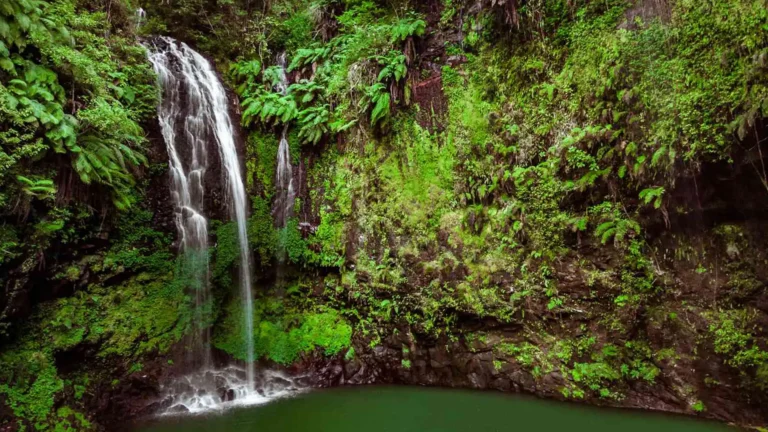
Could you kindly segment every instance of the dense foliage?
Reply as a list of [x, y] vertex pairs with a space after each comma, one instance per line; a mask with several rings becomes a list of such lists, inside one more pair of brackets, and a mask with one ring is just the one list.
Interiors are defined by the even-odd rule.
[[[170, 236], [151, 227], [152, 213], [141, 206], [147, 190], [141, 167], [147, 164], [145, 131], [140, 123], [153, 119], [157, 100], [154, 75], [146, 60], [146, 52], [134, 36], [134, 10], [128, 2], [9, 0], [0, 4], [0, 234], [0, 282], [4, 287], [0, 311], [0, 402], [10, 410], [4, 412], [0, 427], [40, 430], [86, 430], [95, 426], [83, 414], [85, 402], [104, 378], [105, 369], [118, 378], [143, 354], [167, 350], [187, 329], [189, 317], [184, 315], [188, 301], [183, 278], [174, 276], [174, 258], [169, 249]], [[93, 368], [60, 371], [60, 356], [97, 346]], [[22, 313], [41, 299], [50, 300], [65, 296], [42, 304], [28, 317]], [[119, 231], [112, 230], [113, 223], [122, 227]]]
[[[768, 385], [768, 335], [765, 331], [765, 213], [768, 189], [765, 159], [768, 107], [768, 4], [763, 0], [650, 1], [610, 0], [444, 0], [437, 2], [350, 0], [178, 0], [142, 3], [148, 18], [140, 34], [171, 34], [214, 58], [222, 76], [240, 99], [251, 210], [247, 231], [257, 278], [254, 341], [258, 358], [283, 366], [326, 356], [348, 361], [377, 350], [395, 349], [399, 376], [419, 373], [415, 348], [464, 346], [489, 358], [495, 373], [531, 377], [528, 389], [563, 398], [620, 405], [641, 388], [669, 392], [683, 411], [707, 414], [723, 393], [759, 404]], [[135, 33], [134, 4], [91, 0], [9, 0], [0, 5], [0, 268], [8, 299], [0, 303], [0, 412], [15, 416], [0, 425], [29, 430], [83, 430], [100, 427], [88, 411], [95, 394], [114, 390], [151, 362], [172, 366], [172, 348], [182, 346], [194, 322], [187, 268], [173, 257], [173, 227], [158, 227], [149, 179], [166, 180], [165, 156], [146, 157], [157, 95], [152, 72]], [[245, 359], [243, 320], [237, 286], [239, 250], [234, 222], [211, 220], [212, 345], [236, 359]], [[273, 223], [276, 160], [282, 131], [287, 131], [297, 196], [292, 217], [279, 229]], [[21, 286], [34, 286], [29, 314], [17, 324], [9, 316]], [[64, 367], [79, 356], [89, 359], [76, 367]]]
[[[660, 365], [697, 357], [682, 347], [690, 341], [659, 343], [638, 329], [640, 314], [652, 309], [650, 327], [670, 325], [684, 311], [701, 318], [708, 336], [692, 342], [723, 356], [725, 363], [739, 368], [745, 388], [764, 388], [767, 367], [764, 335], [756, 324], [753, 300], [758, 282], [753, 260], [728, 273], [731, 283], [752, 291], [678, 299], [688, 291], [669, 272], [686, 281], [717, 269], [738, 267], [721, 257], [734, 238], [748, 238], [742, 227], [717, 223], [705, 237], [679, 237], [671, 240], [657, 233], [697, 213], [691, 201], [675, 190], [721, 162], [746, 167], [749, 176], [766, 185], [761, 147], [767, 104], [768, 13], [764, 1], [671, 2], [661, 5], [624, 1], [484, 2], [478, 9], [454, 0], [445, 2], [435, 30], [444, 34], [437, 54], [419, 59], [416, 46], [424, 53], [427, 17], [407, 5], [367, 1], [317, 2], [306, 7], [315, 28], [312, 41], [296, 36], [272, 41], [230, 65], [230, 79], [243, 99], [243, 125], [253, 131], [249, 143], [249, 174], [256, 201], [272, 198], [276, 135], [286, 125], [296, 133], [291, 138], [293, 157], [300, 140], [302, 165], [308, 168], [308, 193], [297, 200], [297, 221], [313, 224], [309, 232], [289, 223], [285, 233], [259, 237], [259, 251], [286, 249], [288, 260], [306, 271], [321, 269], [324, 279], [312, 302], [340, 309], [355, 325], [356, 335], [373, 347], [399, 331], [426, 338], [488, 338], [494, 334], [466, 333], [461, 322], [469, 316], [522, 326], [523, 332], [495, 346], [500, 369], [511, 359], [541, 379], [553, 373], [569, 378], [560, 390], [564, 397], [620, 400], [633, 381], [655, 384]], [[416, 100], [412, 90], [438, 75], [448, 108], [440, 112], [438, 100]], [[691, 386], [677, 389], [694, 412], [706, 409]], [[277, 60], [282, 50], [288, 54], [288, 87], [283, 89]], [[562, 316], [580, 316], [575, 330], [558, 323]], [[587, 287], [587, 294], [573, 294], [574, 279]], [[284, 12], [278, 9], [253, 19], [267, 21]], [[675, 250], [698, 250], [665, 258]], [[295, 299], [285, 298], [282, 303], [297, 306]]]
[[[136, 170], [147, 161], [143, 153], [144, 132], [137, 122], [151, 117], [156, 100], [153, 75], [145, 60], [145, 52], [131, 36], [131, 12], [122, 4], [116, 4], [110, 18], [95, 5], [63, 1], [12, 0], [3, 4], [0, 13], [0, 99], [2, 146], [0, 150], [0, 217], [4, 221], [0, 233], [0, 264], [7, 270], [16, 268], [25, 273], [37, 267], [44, 267], [53, 245], [76, 244], [98, 233], [98, 221], [116, 209], [128, 209], [142, 193], [136, 190]], [[7, 310], [0, 317], [6, 326]]]
[[[123, 35], [125, 28], [113, 27], [103, 12], [87, 12], [87, 6], [68, 2], [18, 1], [14, 0], [3, 4], [0, 53], [2, 57], [2, 111], [6, 114], [3, 119], [3, 206], [5, 214], [26, 214], [32, 211], [41, 219], [65, 197], [72, 181], [65, 177], [69, 168], [83, 184], [103, 184], [111, 194], [113, 203], [120, 208], [128, 207], [134, 199], [131, 190], [135, 182], [131, 171], [145, 160], [142, 154], [143, 131], [136, 122], [152, 113], [155, 99], [152, 75], [144, 59], [144, 50]], [[115, 30], [108, 40], [96, 34]], [[71, 161], [69, 166], [61, 164], [61, 156]], [[130, 21], [122, 26], [130, 28]]]

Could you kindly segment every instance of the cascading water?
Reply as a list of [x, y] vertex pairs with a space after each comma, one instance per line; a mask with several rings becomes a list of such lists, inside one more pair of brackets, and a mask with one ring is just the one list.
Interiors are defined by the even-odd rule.
[[287, 65], [287, 54], [283, 51], [277, 58], [277, 65], [280, 69], [280, 77], [279, 81], [274, 89], [283, 94], [287, 92], [289, 84], [286, 73]]
[[288, 125], [283, 130], [278, 150], [277, 168], [276, 175], [276, 197], [274, 214], [277, 227], [284, 227], [287, 220], [291, 215], [295, 199], [295, 195], [293, 183], [293, 176], [289, 143], [287, 137]]
[[[229, 192], [233, 216], [236, 223], [240, 254], [240, 279], [247, 355], [245, 370], [230, 368], [224, 371], [209, 371], [209, 344], [207, 330], [201, 332], [205, 348], [203, 367], [199, 373], [186, 377], [180, 388], [173, 390], [171, 407], [183, 407], [190, 411], [204, 410], [233, 399], [240, 401], [256, 398], [255, 402], [261, 401], [263, 394], [254, 393], [256, 377], [254, 366], [253, 313], [250, 260], [247, 237], [247, 200], [234, 139], [234, 130], [229, 115], [226, 93], [211, 65], [206, 59], [185, 44], [166, 37], [155, 39], [149, 58], [154, 67], [163, 90], [163, 98], [157, 113], [169, 156], [172, 195], [176, 209], [176, 222], [183, 252], [195, 257], [188, 264], [198, 270], [193, 279], [198, 281], [199, 311], [204, 312], [208, 297], [208, 241], [207, 222], [203, 214], [204, 180], [208, 159], [206, 143], [215, 142], [225, 175], [226, 188]], [[246, 383], [234, 385], [232, 380], [243, 371]]]
[[[175, 223], [179, 234], [180, 250], [184, 257], [184, 274], [194, 289], [196, 298], [195, 323], [197, 330], [193, 334], [192, 349], [190, 353], [191, 362], [194, 366], [198, 359], [202, 360], [195, 366], [206, 367], [210, 365], [209, 329], [205, 322], [205, 312], [209, 296], [208, 269], [208, 236], [207, 221], [203, 214], [204, 192], [204, 178], [208, 164], [206, 140], [208, 133], [208, 110], [204, 103], [205, 97], [199, 84], [190, 78], [194, 73], [191, 63], [180, 61], [186, 55], [173, 43], [164, 39], [167, 50], [153, 52], [150, 57], [164, 94], [158, 109], [158, 118], [169, 158], [171, 195], [174, 205]], [[173, 70], [176, 63], [182, 68], [178, 71]]]
[[172, 415], [189, 413], [193, 414], [224, 410], [234, 407], [264, 404], [274, 400], [292, 396], [301, 392], [306, 386], [305, 377], [289, 376], [283, 373], [268, 370], [262, 371], [255, 375], [257, 391], [243, 380], [242, 376], [245, 371], [237, 367], [231, 366], [220, 370], [207, 370], [180, 378], [172, 387], [171, 395], [168, 399], [167, 406], [162, 415]]
[[143, 8], [139, 7], [135, 12], [136, 30], [139, 30], [145, 22], [146, 20], [146, 12]]
[[[293, 174], [291, 162], [290, 148], [287, 136], [288, 132], [288, 125], [283, 130], [278, 150], [278, 154], [276, 176], [276, 195], [275, 206], [273, 212], [277, 227], [284, 227], [287, 220], [291, 215], [295, 199], [295, 194], [293, 182]], [[286, 94], [288, 87], [288, 81], [285, 73], [286, 67], [286, 56], [284, 52], [278, 58], [278, 65], [280, 68], [280, 81], [276, 87], [279, 92]]]

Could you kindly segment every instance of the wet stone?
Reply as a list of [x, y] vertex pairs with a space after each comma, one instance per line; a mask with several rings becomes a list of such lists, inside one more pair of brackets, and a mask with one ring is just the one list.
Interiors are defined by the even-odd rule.
[[186, 406], [182, 405], [178, 405], [171, 407], [168, 409], [168, 413], [175, 414], [183, 414], [188, 413], [190, 412], [188, 408]]

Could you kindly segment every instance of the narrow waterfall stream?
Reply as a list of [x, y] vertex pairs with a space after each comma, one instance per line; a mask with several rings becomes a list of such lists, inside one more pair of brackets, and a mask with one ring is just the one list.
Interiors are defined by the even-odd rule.
[[139, 7], [139, 8], [135, 10], [135, 29], [138, 30], [143, 26], [146, 20], [146, 12], [143, 8]]
[[295, 193], [293, 183], [293, 172], [291, 162], [290, 148], [287, 136], [288, 132], [288, 125], [283, 130], [279, 144], [276, 174], [276, 195], [274, 214], [277, 227], [284, 227], [291, 214], [295, 198]]
[[[203, 208], [204, 194], [204, 177], [209, 163], [206, 142], [210, 112], [206, 104], [203, 89], [195, 79], [195, 71], [192, 62], [181, 60], [189, 56], [171, 40], [163, 39], [165, 49], [152, 53], [150, 58], [163, 90], [162, 100], [158, 108], [158, 118], [169, 158], [170, 186], [174, 209], [175, 222], [179, 236], [180, 252], [183, 256], [184, 271], [194, 286], [196, 304], [195, 329], [192, 346], [188, 356], [192, 365], [206, 369], [210, 364], [210, 336], [204, 311], [209, 298], [208, 227]], [[177, 65], [181, 70], [173, 70]]]
[[[276, 196], [273, 213], [275, 218], [276, 226], [281, 228], [284, 227], [288, 219], [291, 215], [295, 199], [295, 191], [293, 183], [293, 172], [291, 162], [290, 148], [288, 138], [288, 126], [286, 125], [283, 129], [279, 145], [278, 152], [276, 174]], [[279, 92], [285, 94], [288, 89], [288, 80], [286, 74], [286, 54], [282, 53], [278, 58], [278, 64], [281, 72], [280, 77], [280, 81], [276, 87]]]
[[[253, 303], [250, 258], [247, 235], [247, 199], [234, 137], [234, 129], [229, 114], [227, 97], [224, 88], [209, 62], [187, 45], [166, 37], [156, 38], [150, 49], [150, 58], [163, 90], [161, 103], [158, 109], [158, 117], [168, 152], [171, 177], [171, 190], [181, 250], [185, 257], [185, 265], [190, 268], [197, 299], [198, 329], [191, 356], [202, 360], [192, 362], [198, 371], [169, 386], [169, 412], [199, 412], [220, 408], [228, 402], [236, 404], [250, 404], [263, 402], [295, 389], [289, 379], [265, 371], [258, 376], [255, 371], [253, 328]], [[204, 206], [204, 178], [208, 164], [208, 144], [215, 142], [223, 170], [225, 188], [236, 225], [240, 256], [240, 286], [247, 352], [245, 370], [233, 366], [222, 370], [211, 370], [209, 324], [206, 320], [207, 303], [209, 299], [208, 266], [208, 232]], [[255, 385], [258, 377], [259, 383], [258, 392]]]

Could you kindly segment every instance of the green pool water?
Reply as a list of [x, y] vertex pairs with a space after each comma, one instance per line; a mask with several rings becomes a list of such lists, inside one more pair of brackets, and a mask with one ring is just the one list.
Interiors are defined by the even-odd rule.
[[593, 408], [572, 404], [553, 402], [498, 393], [403, 387], [352, 387], [329, 390], [319, 390], [255, 407], [234, 409], [215, 415], [164, 418], [157, 423], [138, 429], [143, 432], [194, 432], [198, 431], [219, 432], [466, 432], [536, 431], [554, 431], [685, 432], [734, 431], [726, 425], [676, 416], [661, 415], [649, 412]]

